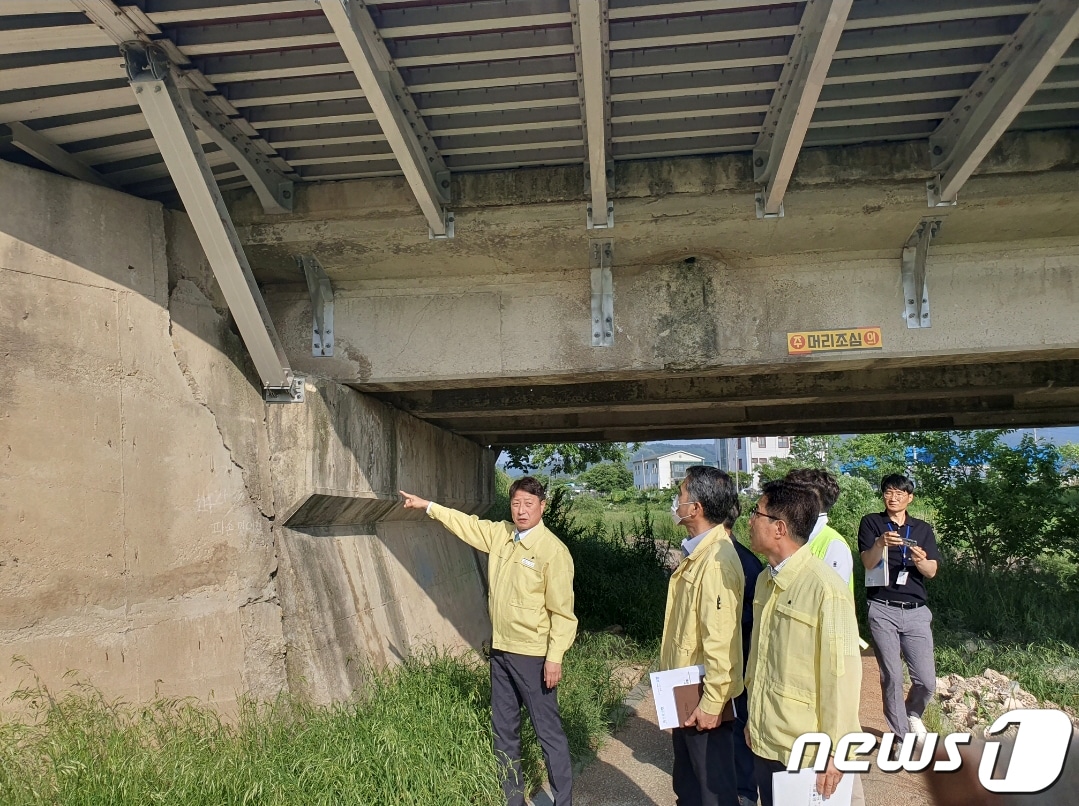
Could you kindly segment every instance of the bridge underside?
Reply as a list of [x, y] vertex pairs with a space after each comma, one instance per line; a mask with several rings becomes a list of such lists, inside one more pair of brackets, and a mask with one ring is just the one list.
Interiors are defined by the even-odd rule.
[[[0, 157], [187, 209], [208, 263], [207, 286], [218, 283], [267, 399], [296, 399], [305, 376], [348, 385], [486, 445], [530, 441], [1075, 423], [1079, 293], [1079, 0], [823, 0], [811, 3], [782, 0], [368, 0], [9, 0], [0, 7]], [[794, 354], [790, 334], [876, 327], [872, 350]]]
[[[458, 238], [444, 243], [422, 238], [404, 188], [386, 179], [301, 189], [290, 221], [263, 216], [250, 197], [234, 199], [233, 208], [286, 350], [298, 371], [334, 379], [486, 446], [546, 441], [641, 440], [657, 438], [1056, 425], [1079, 422], [1079, 270], [1079, 139], [1071, 132], [1008, 135], [965, 189], [962, 204], [925, 213], [925, 158], [910, 143], [809, 150], [787, 197], [785, 219], [759, 222], [749, 204], [749, 159], [731, 156], [622, 164], [619, 170], [622, 218], [609, 235], [612, 251], [613, 338], [610, 347], [593, 346], [589, 250], [604, 234], [583, 230], [576, 219], [580, 189], [568, 168], [487, 174], [459, 181]], [[311, 357], [311, 300], [293, 256], [317, 253], [336, 291], [335, 350], [333, 357]], [[940, 223], [924, 266], [931, 327], [909, 328], [902, 276], [903, 244], [927, 217]], [[883, 340], [878, 350], [791, 355], [788, 333], [879, 326]]]
[[983, 355], [951, 356], [945, 367], [929, 359], [891, 358], [863, 361], [819, 362], [806, 366], [614, 380], [581, 379], [577, 381], [539, 385], [534, 381], [480, 388], [379, 392], [374, 395], [431, 423], [485, 444], [502, 445], [538, 442], [620, 441], [772, 434], [802, 435], [900, 430], [939, 430], [1058, 425], [1079, 422], [1079, 349], [1027, 355], [1012, 354], [1005, 361]]

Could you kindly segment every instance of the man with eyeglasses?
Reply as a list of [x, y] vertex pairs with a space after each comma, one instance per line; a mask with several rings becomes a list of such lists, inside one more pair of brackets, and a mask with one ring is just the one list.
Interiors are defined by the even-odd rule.
[[[885, 512], [866, 514], [859, 527], [859, 548], [866, 571], [887, 568], [887, 584], [867, 588], [868, 620], [879, 667], [885, 717], [892, 732], [900, 737], [911, 731], [921, 738], [928, 733], [921, 716], [935, 692], [936, 678], [931, 612], [928, 607], [925, 580], [936, 575], [940, 557], [935, 536], [930, 524], [909, 515], [907, 510], [914, 497], [914, 482], [906, 476], [892, 473], [880, 482]], [[912, 680], [909, 692], [904, 696], [903, 658]]]
[[737, 490], [729, 475], [715, 468], [696, 466], [689, 467], [671, 506], [672, 519], [689, 533], [682, 545], [685, 556], [670, 578], [660, 656], [660, 671], [703, 664], [705, 670], [701, 700], [684, 725], [671, 731], [674, 756], [672, 783], [679, 806], [739, 806], [734, 756], [734, 708], [731, 702], [743, 692], [743, 652], [741, 625], [745, 577], [730, 531], [740, 512]]
[[[808, 733], [824, 733], [831, 739], [833, 749], [844, 735], [861, 730], [858, 718], [861, 678], [861, 662], [853, 597], [848, 586], [813, 553], [806, 540], [818, 518], [819, 500], [814, 492], [802, 485], [783, 480], [767, 483], [749, 521], [752, 549], [765, 558], [768, 566], [758, 579], [753, 605], [754, 625], [746, 682], [750, 711], [745, 737], [754, 755], [762, 806], [773, 806], [773, 775], [787, 768], [796, 738]], [[829, 757], [825, 771], [816, 775], [816, 791], [827, 799], [834, 794], [843, 776]], [[795, 764], [803, 769], [812, 765], [815, 753], [808, 750]]]

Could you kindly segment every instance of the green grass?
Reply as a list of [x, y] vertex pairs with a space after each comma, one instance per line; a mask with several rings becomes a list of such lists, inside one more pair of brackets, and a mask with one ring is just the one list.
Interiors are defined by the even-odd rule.
[[1079, 575], [1069, 563], [1034, 561], [1023, 571], [995, 571], [983, 573], [953, 559], [943, 564], [936, 578], [929, 582], [930, 605], [933, 610], [938, 676], [955, 673], [968, 677], [992, 668], [1019, 681], [1023, 688], [1041, 699], [1079, 710]]
[[[192, 701], [162, 699], [143, 705], [107, 701], [96, 690], [81, 684], [56, 695], [40, 687], [20, 693], [31, 720], [0, 722], [0, 800], [7, 806], [38, 804], [69, 806], [176, 804], [264, 805], [336, 804], [498, 804], [502, 801], [498, 769], [491, 748], [488, 665], [475, 655], [431, 651], [415, 656], [394, 669], [373, 674], [362, 700], [321, 708], [284, 698], [269, 704], [246, 704], [235, 724], [223, 722], [211, 708]], [[641, 649], [631, 641], [614, 635], [583, 635], [565, 658], [565, 675], [559, 691], [563, 718], [574, 757], [585, 760], [593, 754], [610, 726], [609, 718], [626, 693], [611, 676], [616, 668], [641, 659]], [[530, 726], [525, 731], [525, 777], [535, 787], [543, 775], [542, 757]]]

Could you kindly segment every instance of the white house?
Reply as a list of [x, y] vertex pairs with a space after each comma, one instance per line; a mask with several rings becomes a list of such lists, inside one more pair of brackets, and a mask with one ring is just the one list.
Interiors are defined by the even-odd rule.
[[637, 489], [664, 489], [681, 482], [685, 475], [686, 469], [691, 466], [703, 463], [703, 457], [684, 451], [676, 451], [669, 453], [635, 460], [632, 464], [634, 484]]
[[743, 473], [751, 474], [743, 486], [759, 487], [758, 467], [775, 459], [790, 457], [791, 437], [761, 436], [716, 439], [717, 466], [731, 475]]

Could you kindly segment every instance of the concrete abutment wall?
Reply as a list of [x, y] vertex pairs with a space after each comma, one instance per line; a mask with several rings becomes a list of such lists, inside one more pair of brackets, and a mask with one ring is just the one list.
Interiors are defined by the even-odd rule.
[[[157, 693], [210, 699], [227, 713], [242, 693], [264, 698], [290, 688], [324, 700], [347, 697], [360, 678], [352, 669], [389, 662], [422, 644], [477, 644], [488, 631], [480, 569], [473, 551], [418, 519], [398, 520], [391, 506], [374, 511], [349, 501], [390, 501], [395, 483], [409, 484], [475, 512], [489, 503], [494, 458], [477, 447], [335, 384], [310, 384], [306, 406], [267, 407], [187, 217], [134, 197], [0, 161], [0, 416], [0, 709], [15, 708], [6, 695], [31, 680], [30, 670], [10, 662], [23, 657], [45, 684], [61, 687], [64, 673], [74, 669], [109, 695], [144, 701]], [[334, 518], [294, 517], [319, 491], [307, 485], [333, 482]], [[365, 472], [325, 476], [312, 469], [329, 456], [337, 469], [351, 464]]]

